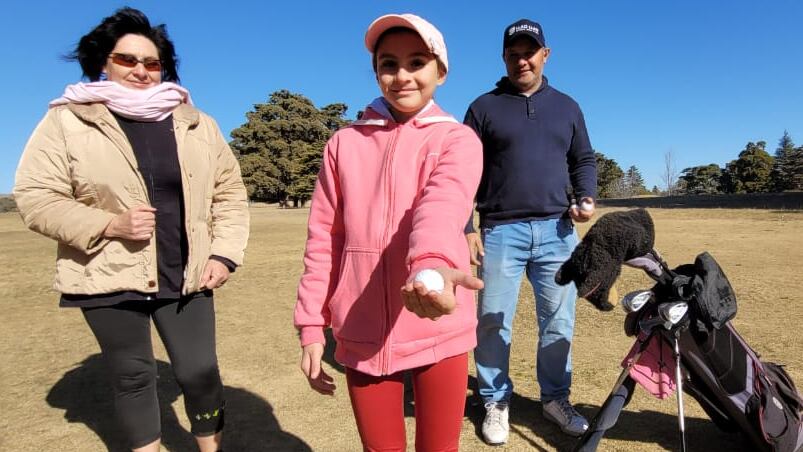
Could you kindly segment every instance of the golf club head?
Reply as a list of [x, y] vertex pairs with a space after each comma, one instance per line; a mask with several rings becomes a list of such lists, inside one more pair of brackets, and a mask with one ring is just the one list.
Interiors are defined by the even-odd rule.
[[681, 301], [660, 303], [657, 307], [657, 311], [658, 315], [639, 321], [639, 329], [647, 333], [657, 326], [660, 326], [667, 330], [671, 330], [676, 325], [683, 319], [688, 311], [688, 303]]
[[681, 301], [677, 302], [664, 303], [658, 306], [659, 316], [666, 322], [670, 324], [670, 327], [676, 325], [681, 321], [688, 311], [688, 303]]
[[640, 291], [636, 291], [626, 294], [621, 301], [621, 305], [626, 313], [629, 313], [638, 311], [648, 303], [654, 300], [654, 293], [649, 290], [644, 290]]

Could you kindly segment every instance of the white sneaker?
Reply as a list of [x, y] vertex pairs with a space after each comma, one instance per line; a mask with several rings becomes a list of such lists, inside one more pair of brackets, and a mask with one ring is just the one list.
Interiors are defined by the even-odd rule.
[[582, 436], [589, 427], [588, 421], [580, 414], [576, 410], [566, 398], [548, 401], [543, 404], [543, 414], [545, 418], [559, 425], [563, 432], [573, 436]]
[[482, 432], [485, 442], [491, 445], [500, 445], [507, 442], [509, 434], [509, 424], [508, 420], [509, 414], [509, 407], [507, 403], [499, 402], [489, 402], [485, 404], [486, 414], [482, 427]]

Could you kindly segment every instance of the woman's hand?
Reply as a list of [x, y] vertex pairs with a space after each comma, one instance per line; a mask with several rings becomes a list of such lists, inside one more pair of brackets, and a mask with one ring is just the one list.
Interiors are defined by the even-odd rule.
[[333, 378], [326, 373], [321, 367], [321, 362], [324, 349], [324, 344], [318, 343], [313, 343], [302, 347], [301, 371], [307, 377], [310, 387], [314, 390], [325, 395], [333, 395], [336, 388], [333, 382]]
[[226, 265], [219, 261], [214, 259], [208, 259], [201, 277], [201, 287], [208, 289], [215, 289], [220, 287], [229, 279], [230, 273]]
[[414, 280], [416, 275], [411, 275], [401, 290], [401, 294], [407, 309], [422, 318], [436, 319], [443, 315], [452, 313], [456, 306], [455, 289], [458, 285], [470, 290], [478, 290], [483, 288], [483, 281], [462, 271], [446, 267], [440, 267], [434, 270], [440, 273], [444, 280], [444, 287], [442, 292], [428, 291], [424, 284]]
[[155, 215], [156, 209], [150, 206], [144, 205], [138, 205], [113, 218], [104, 231], [104, 238], [120, 238], [135, 241], [151, 240], [155, 227]]

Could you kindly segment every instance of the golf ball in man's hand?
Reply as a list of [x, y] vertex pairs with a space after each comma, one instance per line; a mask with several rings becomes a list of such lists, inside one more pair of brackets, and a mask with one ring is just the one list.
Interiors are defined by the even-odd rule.
[[594, 208], [594, 203], [590, 201], [582, 201], [580, 205], [580, 210], [588, 212], [592, 211]]
[[431, 269], [425, 269], [418, 272], [415, 277], [414, 280], [422, 283], [427, 290], [428, 291], [434, 291], [438, 293], [442, 293], [444, 286], [444, 279], [438, 271]]

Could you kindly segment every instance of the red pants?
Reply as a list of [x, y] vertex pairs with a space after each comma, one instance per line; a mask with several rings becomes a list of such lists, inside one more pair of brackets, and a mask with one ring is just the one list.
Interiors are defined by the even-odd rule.
[[[468, 373], [467, 353], [445, 359], [437, 363], [411, 370], [413, 383], [416, 426], [416, 452], [457, 451], [464, 414]], [[353, 409], [364, 451], [406, 451], [406, 438], [404, 416], [404, 372], [398, 372], [390, 376], [375, 377], [347, 368], [346, 378]]]

